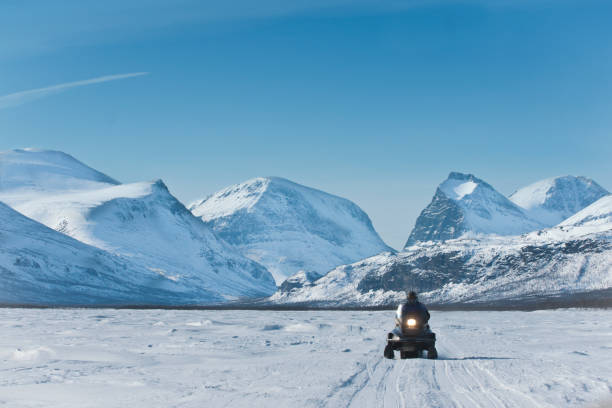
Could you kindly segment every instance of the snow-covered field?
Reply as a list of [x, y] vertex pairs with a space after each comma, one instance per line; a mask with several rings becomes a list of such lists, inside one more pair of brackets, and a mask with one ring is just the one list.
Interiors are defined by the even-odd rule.
[[299, 407], [351, 406], [370, 407], [544, 407], [606, 406], [612, 399], [612, 310], [567, 310], [524, 312], [432, 312], [432, 327], [438, 335], [439, 360], [384, 360], [382, 356], [386, 332], [393, 326], [393, 312], [366, 312], [312, 311], [302, 312], [254, 311], [49, 309], [0, 309], [0, 407]]

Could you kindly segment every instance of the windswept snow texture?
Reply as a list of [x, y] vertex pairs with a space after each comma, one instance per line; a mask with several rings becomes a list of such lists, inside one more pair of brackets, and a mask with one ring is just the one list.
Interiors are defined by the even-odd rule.
[[510, 200], [525, 210], [531, 218], [536, 219], [548, 227], [554, 226], [603, 197], [610, 193], [592, 180], [584, 177], [565, 176], [541, 180], [517, 191], [510, 196]]
[[0, 309], [0, 405], [13, 408], [38, 407], [88, 408], [93, 407], [156, 407], [179, 408], [222, 407], [401, 407], [485, 408], [496, 407], [602, 407], [612, 399], [612, 310], [567, 310], [528, 312], [432, 312], [431, 325], [437, 336], [438, 360], [417, 359], [387, 360], [382, 357], [387, 332], [394, 327], [394, 312], [312, 312], [131, 310], [36, 310]]
[[406, 248], [419, 242], [432, 241], [443, 241], [467, 235], [517, 235], [542, 228], [543, 224], [527, 216], [524, 211], [485, 182], [470, 174], [452, 172], [447, 179], [437, 189], [432, 201], [420, 214], [406, 244]]
[[126, 260], [85, 244], [49, 228], [20, 214], [4, 204], [0, 202], [0, 304], [62, 305], [123, 304], [154, 304], [197, 303], [205, 294], [212, 300], [222, 301], [223, 299], [213, 293], [203, 293], [194, 289], [182, 288], [173, 281], [156, 272], [133, 264]]
[[40, 194], [61, 191], [67, 191], [88, 190], [120, 184], [115, 180], [87, 166], [68, 154], [58, 151], [30, 149], [18, 149], [0, 152], [0, 200], [15, 203], [30, 200]]
[[[181, 292], [200, 291], [200, 303], [208, 303], [247, 297], [258, 297], [272, 294], [276, 288], [273, 278], [264, 267], [241, 255], [237, 250], [220, 239], [199, 219], [191, 214], [168, 190], [162, 181], [127, 184], [119, 184], [61, 152], [37, 151], [13, 151], [1, 156], [3, 168], [11, 168], [10, 175], [0, 192], [0, 199], [21, 213], [47, 226], [83, 242], [122, 257], [131, 263], [172, 281]], [[191, 299], [186, 299], [186, 303], [193, 303]]]
[[266, 266], [279, 284], [287, 277], [300, 271], [322, 274], [337, 266], [390, 250], [376, 233], [368, 216], [356, 205], [350, 201], [276, 177], [252, 179], [244, 183], [229, 187], [189, 206], [190, 210], [212, 228], [218, 235], [241, 251], [246, 256]]

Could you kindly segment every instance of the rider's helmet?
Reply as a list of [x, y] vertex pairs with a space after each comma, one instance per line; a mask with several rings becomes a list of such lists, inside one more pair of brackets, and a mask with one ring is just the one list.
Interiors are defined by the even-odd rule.
[[410, 303], [414, 303], [418, 301], [418, 299], [417, 295], [415, 291], [409, 291], [407, 295], [407, 298]]

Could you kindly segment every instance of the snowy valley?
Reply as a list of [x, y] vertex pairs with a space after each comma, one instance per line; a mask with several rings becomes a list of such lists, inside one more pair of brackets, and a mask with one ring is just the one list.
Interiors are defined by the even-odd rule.
[[302, 312], [250, 311], [59, 309], [0, 309], [0, 405], [16, 408], [35, 407], [163, 407], [167, 408], [226, 407], [442, 407], [446, 408], [537, 407], [603, 407], [611, 401], [612, 312], [608, 310], [568, 310], [525, 312], [432, 312], [431, 326], [438, 336], [439, 359], [388, 360], [381, 357], [386, 334], [393, 326], [393, 311], [306, 311]]

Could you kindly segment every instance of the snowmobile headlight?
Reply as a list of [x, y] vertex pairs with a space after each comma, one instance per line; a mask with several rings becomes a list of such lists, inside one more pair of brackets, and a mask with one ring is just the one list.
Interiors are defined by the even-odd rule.
[[415, 327], [417, 322], [416, 323], [416, 319], [412, 318], [408, 318], [410, 319], [407, 319], [406, 323], [408, 327]]

